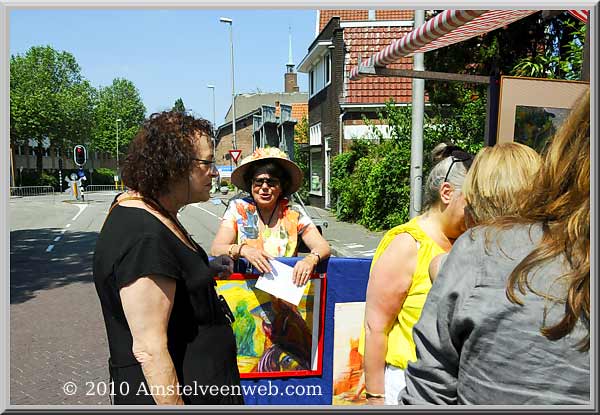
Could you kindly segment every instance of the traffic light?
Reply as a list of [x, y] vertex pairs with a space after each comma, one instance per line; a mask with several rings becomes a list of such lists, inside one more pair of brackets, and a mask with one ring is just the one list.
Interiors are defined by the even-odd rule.
[[75, 164], [79, 166], [83, 166], [86, 162], [87, 158], [86, 150], [84, 146], [82, 145], [76, 145], [74, 148], [74, 160]]

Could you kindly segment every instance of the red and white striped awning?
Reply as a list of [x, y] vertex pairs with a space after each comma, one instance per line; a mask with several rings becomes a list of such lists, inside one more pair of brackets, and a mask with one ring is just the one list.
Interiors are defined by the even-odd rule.
[[569, 13], [581, 21], [585, 23], [587, 23], [587, 21], [589, 17], [589, 10], [569, 10]]
[[[446, 10], [429, 20], [400, 39], [395, 41], [376, 54], [363, 61], [363, 65], [370, 66], [384, 66], [410, 54], [430, 51], [478, 36], [509, 24], [537, 12], [539, 10]], [[361, 79], [357, 65], [350, 71], [350, 80]]]

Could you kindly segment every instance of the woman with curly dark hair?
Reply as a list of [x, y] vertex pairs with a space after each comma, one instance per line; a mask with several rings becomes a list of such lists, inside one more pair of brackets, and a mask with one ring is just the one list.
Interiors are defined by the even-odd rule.
[[224, 302], [219, 300], [214, 287], [214, 276], [232, 271], [232, 261], [227, 257], [218, 257], [210, 263], [206, 253], [192, 238], [177, 218], [178, 211], [188, 204], [208, 200], [212, 180], [218, 174], [215, 168], [211, 136], [212, 126], [208, 121], [178, 112], [163, 112], [149, 117], [131, 144], [123, 166], [123, 179], [129, 190], [116, 197], [98, 239], [94, 257], [94, 280], [104, 315], [110, 352], [109, 369], [114, 386], [115, 404], [243, 404], [237, 367], [235, 338], [231, 327], [231, 313]]

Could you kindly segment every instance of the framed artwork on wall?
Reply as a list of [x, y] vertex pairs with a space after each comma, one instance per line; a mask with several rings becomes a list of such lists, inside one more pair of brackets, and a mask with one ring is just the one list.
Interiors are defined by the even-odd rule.
[[514, 141], [526, 144], [540, 153], [562, 123], [577, 100], [589, 87], [589, 82], [558, 80], [554, 79], [501, 76], [497, 143]]
[[224, 297], [235, 319], [232, 325], [238, 349], [237, 360], [241, 378], [251, 379], [314, 376], [322, 374], [322, 364], [326, 279], [326, 274], [314, 274], [306, 285], [300, 304], [296, 306], [278, 298], [255, 287], [258, 275], [252, 274], [232, 274], [233, 278], [225, 280], [217, 280], [217, 293]]

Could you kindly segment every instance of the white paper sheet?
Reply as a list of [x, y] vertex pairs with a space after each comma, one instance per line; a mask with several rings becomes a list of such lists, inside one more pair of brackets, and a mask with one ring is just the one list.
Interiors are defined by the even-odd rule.
[[269, 261], [274, 272], [261, 275], [257, 280], [255, 287], [297, 306], [300, 302], [305, 289], [306, 285], [298, 287], [293, 282], [293, 268], [276, 260]]

